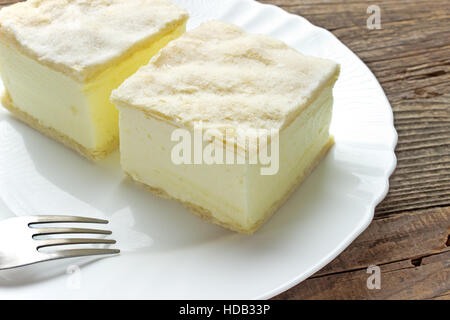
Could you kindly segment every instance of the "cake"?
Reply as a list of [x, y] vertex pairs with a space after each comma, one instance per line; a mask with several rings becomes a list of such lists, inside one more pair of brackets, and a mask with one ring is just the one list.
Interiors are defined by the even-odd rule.
[[93, 160], [100, 160], [117, 148], [119, 134], [117, 109], [109, 100], [112, 90], [116, 88], [127, 78], [148, 62], [159, 50], [172, 40], [184, 33], [188, 15], [185, 10], [165, 0], [29, 0], [0, 9], [0, 70], [5, 90], [2, 97], [2, 104], [15, 116], [29, 125]]
[[[280, 41], [267, 36], [250, 34], [235, 26], [217, 21], [210, 21], [185, 34], [161, 50], [150, 62], [113, 91], [111, 99], [118, 106], [119, 116], [121, 164], [125, 172], [133, 179], [159, 195], [180, 201], [194, 213], [209, 221], [238, 232], [252, 235], [284, 203], [296, 188], [318, 164], [334, 143], [329, 131], [332, 116], [333, 88], [340, 72], [339, 64], [328, 60], [305, 56]], [[252, 154], [261, 155], [263, 151], [279, 164], [252, 160]], [[191, 137], [194, 142], [187, 144], [186, 149], [180, 149], [181, 136]], [[203, 162], [193, 154], [207, 156]], [[204, 145], [199, 147], [194, 141], [203, 141]], [[216, 161], [211, 161], [210, 153]]]

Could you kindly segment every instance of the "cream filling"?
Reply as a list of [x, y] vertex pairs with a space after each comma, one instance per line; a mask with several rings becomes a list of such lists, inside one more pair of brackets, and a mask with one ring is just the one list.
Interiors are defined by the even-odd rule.
[[162, 189], [174, 198], [209, 210], [215, 218], [224, 223], [233, 225], [245, 230], [250, 230], [268, 214], [270, 209], [278, 202], [298, 183], [298, 179], [317, 157], [330, 140], [329, 129], [332, 113], [332, 87], [325, 89], [312, 105], [288, 127], [280, 133], [280, 169], [277, 175], [269, 176], [261, 176], [261, 165], [175, 165], [171, 158], [171, 150], [177, 144], [170, 139], [175, 127], [169, 122], [146, 115], [140, 110], [119, 105], [120, 119], [121, 162], [124, 170], [136, 180], [157, 189]]
[[250, 226], [256, 223], [267, 214], [267, 210], [284, 198], [285, 195], [299, 182], [298, 179], [306, 174], [308, 169], [313, 165], [318, 155], [330, 142], [330, 136], [329, 129], [332, 118], [332, 108], [333, 104], [332, 87], [326, 87], [314, 102], [289, 126], [280, 133], [280, 164], [278, 173], [275, 175], [260, 175], [260, 166], [250, 166], [248, 176], [248, 225]]
[[80, 83], [62, 73], [55, 71], [20, 53], [15, 49], [3, 43], [0, 43], [0, 70], [3, 82], [15, 106], [40, 121], [43, 126], [52, 128], [74, 140], [83, 146], [91, 150], [109, 149], [110, 144], [118, 142], [118, 111], [110, 101], [111, 91], [116, 88], [127, 78], [136, 72], [139, 67], [148, 63], [151, 58], [170, 41], [179, 37], [185, 30], [185, 23], [169, 34], [165, 35], [145, 49], [139, 50], [117, 65], [106, 70], [92, 80], [86, 83]]

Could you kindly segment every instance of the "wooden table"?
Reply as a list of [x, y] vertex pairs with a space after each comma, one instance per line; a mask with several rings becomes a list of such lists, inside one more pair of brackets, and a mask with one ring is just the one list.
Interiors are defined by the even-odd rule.
[[[313, 23], [331, 31], [350, 48], [363, 59], [376, 75], [384, 88], [394, 110], [396, 127], [399, 134], [399, 143], [397, 149], [398, 167], [391, 179], [390, 195], [377, 207], [375, 220], [366, 232], [362, 235], [340, 256], [329, 265], [309, 279], [296, 287], [280, 295], [275, 299], [450, 299], [450, 81], [450, 8], [448, 0], [381, 0], [377, 1], [345, 0], [262, 0], [261, 2], [276, 4], [290, 12], [304, 16]], [[373, 3], [381, 8], [381, 30], [371, 30], [367, 29], [367, 9]], [[369, 276], [366, 269], [372, 265], [379, 266], [381, 271], [381, 289], [369, 290], [366, 283]], [[18, 0], [0, 0], [0, 6], [11, 3]]]

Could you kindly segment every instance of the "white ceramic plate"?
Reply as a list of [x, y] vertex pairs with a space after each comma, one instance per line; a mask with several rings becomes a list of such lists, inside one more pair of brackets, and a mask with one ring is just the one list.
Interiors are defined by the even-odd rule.
[[120, 170], [118, 153], [114, 154], [101, 164], [93, 164], [15, 120], [5, 111], [0, 111], [0, 219], [31, 214], [70, 214], [105, 218], [111, 221], [111, 227], [122, 251], [120, 256], [92, 261], [82, 259], [49, 263], [0, 273], [0, 299], [20, 298], [93, 299], [123, 298], [144, 299], [260, 299], [272, 297], [294, 286], [322, 268], [346, 248], [372, 221], [375, 206], [385, 197], [388, 189], [388, 179], [396, 165], [394, 150], [397, 140], [391, 108], [377, 80], [361, 60], [329, 32], [313, 25], [303, 18], [289, 14], [277, 7], [258, 3], [252, 0], [175, 0], [192, 14], [189, 30], [205, 20], [216, 19], [234, 23], [253, 33], [263, 33], [281, 39], [305, 54], [332, 59], [342, 64], [342, 74], [335, 90], [336, 103], [332, 130], [336, 138], [336, 145], [319, 167], [273, 218], [256, 235], [249, 237], [236, 234], [204, 222], [173, 201], [160, 199], [126, 179]]

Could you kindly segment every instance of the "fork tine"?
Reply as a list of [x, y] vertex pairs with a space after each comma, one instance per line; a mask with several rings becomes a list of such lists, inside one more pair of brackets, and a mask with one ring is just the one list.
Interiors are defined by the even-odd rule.
[[50, 260], [62, 259], [67, 258], [83, 257], [87, 256], [104, 255], [118, 254], [121, 251], [117, 249], [72, 249], [70, 250], [62, 250], [54, 252], [48, 254]]
[[106, 220], [93, 218], [83, 217], [67, 216], [49, 215], [47, 216], [34, 216], [30, 217], [31, 223], [30, 221], [29, 225], [35, 224], [56, 223], [89, 223], [102, 224], [106, 224], [110, 223]]
[[68, 245], [89, 244], [115, 244], [116, 242], [115, 240], [103, 239], [94, 239], [84, 238], [80, 238], [78, 239], [56, 239], [40, 240], [36, 240], [38, 244], [37, 247], [38, 249], [48, 247], [64, 245]]
[[66, 234], [95, 234], [108, 235], [112, 234], [112, 232], [107, 230], [89, 229], [85, 228], [30, 228], [34, 231], [33, 236], [47, 235]]

